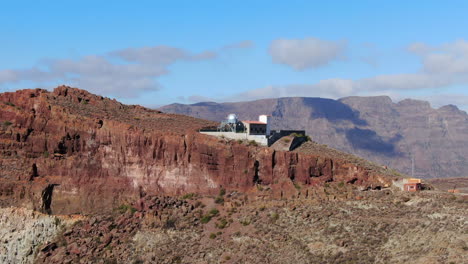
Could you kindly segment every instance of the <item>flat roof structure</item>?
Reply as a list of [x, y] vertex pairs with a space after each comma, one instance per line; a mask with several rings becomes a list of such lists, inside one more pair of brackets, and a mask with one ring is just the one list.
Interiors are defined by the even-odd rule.
[[253, 121], [245, 120], [247, 121], [242, 121], [240, 122], [251, 124], [258, 124], [264, 125], [268, 124], [263, 122], [257, 121]]

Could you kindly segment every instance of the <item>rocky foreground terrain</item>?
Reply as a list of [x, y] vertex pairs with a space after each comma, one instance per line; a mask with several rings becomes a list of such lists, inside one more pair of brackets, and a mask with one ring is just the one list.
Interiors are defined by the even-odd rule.
[[314, 198], [304, 199], [273, 200], [259, 198], [251, 200], [246, 196], [238, 193], [221, 193], [214, 197], [202, 197], [192, 194], [177, 197], [145, 197], [132, 205], [120, 205], [110, 214], [83, 217], [79, 220], [62, 216], [31, 216], [38, 213], [29, 213], [20, 222], [17, 215], [25, 212], [11, 209], [1, 210], [2, 259], [7, 263], [64, 263], [422, 263], [466, 263], [468, 259], [468, 234], [467, 230], [468, 208], [467, 198], [446, 193], [426, 192], [415, 194], [396, 192], [390, 190], [362, 192], [345, 185], [331, 184], [315, 190]]
[[168, 114], [138, 106], [124, 105], [114, 100], [61, 85], [52, 92], [39, 89], [0, 94], [0, 242], [0, 262], [5, 263], [463, 263], [467, 261], [467, 201], [464, 195], [430, 190], [415, 194], [404, 193], [392, 186], [392, 181], [406, 177], [393, 170], [313, 142], [307, 142], [293, 152], [261, 147], [249, 142], [220, 139], [197, 133], [198, 129], [215, 123], [182, 115]]
[[248, 102], [226, 103], [215, 103], [211, 102], [188, 105], [174, 104], [159, 108], [165, 112], [176, 113], [216, 121], [222, 120], [230, 113], [236, 113], [243, 120], [257, 119], [260, 114], [271, 114], [272, 127], [278, 129], [303, 129], [317, 142], [346, 152], [351, 153], [380, 164], [386, 165], [406, 174], [411, 174], [412, 160], [414, 158], [415, 172], [415, 177], [424, 178], [468, 177], [468, 114], [455, 106], [449, 105], [436, 109], [432, 108], [428, 102], [408, 99], [395, 103], [388, 97], [383, 96], [375, 97], [349, 97], [336, 100], [320, 98], [289, 98], [267, 99]]

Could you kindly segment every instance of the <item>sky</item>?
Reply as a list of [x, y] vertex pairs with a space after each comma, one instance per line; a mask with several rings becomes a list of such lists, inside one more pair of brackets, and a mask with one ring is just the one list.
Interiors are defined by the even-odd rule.
[[16, 1], [0, 1], [0, 92], [29, 88], [52, 89], [58, 85], [65, 84], [119, 100], [125, 103], [156, 107], [172, 103], [194, 103], [202, 101], [228, 102], [292, 96], [322, 97], [335, 99], [350, 96], [367, 96], [388, 95], [396, 102], [405, 98], [428, 100], [434, 108], [451, 103], [468, 111], [468, 1], [396, 1], [270, 1], [250, 0], [198, 1], [52, 1]]

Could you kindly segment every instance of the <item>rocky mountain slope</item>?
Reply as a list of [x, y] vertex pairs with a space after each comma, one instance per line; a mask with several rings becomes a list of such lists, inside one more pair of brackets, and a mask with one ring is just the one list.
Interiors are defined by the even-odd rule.
[[249, 143], [217, 138], [197, 133], [198, 129], [216, 123], [182, 115], [167, 114], [137, 106], [124, 105], [114, 100], [62, 85], [51, 92], [39, 89], [0, 94], [0, 262], [9, 263], [417, 263], [465, 263], [468, 249], [466, 227], [468, 209], [465, 195], [433, 191], [406, 193], [392, 187], [392, 181], [402, 176], [389, 169], [313, 142], [307, 142], [293, 152], [257, 146]]
[[[39, 89], [0, 94], [0, 168], [2, 172], [0, 179], [0, 206], [16, 205], [49, 213], [61, 214], [107, 212], [127, 201], [141, 198], [147, 194], [170, 195], [181, 195], [187, 193], [210, 194], [217, 193], [221, 189], [255, 193], [257, 184], [269, 188], [271, 197], [285, 197], [307, 195], [309, 188], [332, 181], [349, 182], [364, 186], [390, 186], [392, 178], [364, 167], [355, 165], [343, 160], [317, 155], [279, 151], [238, 142], [222, 140], [197, 133], [198, 128], [214, 124], [212, 122], [181, 115], [167, 114], [137, 106], [130, 106], [77, 89], [61, 86], [50, 92]], [[304, 185], [302, 192], [297, 191], [296, 185]]]
[[396, 169], [405, 174], [411, 174], [412, 160], [414, 158], [415, 172], [415, 177], [426, 178], [461, 177], [468, 176], [468, 114], [452, 105], [445, 106], [438, 109], [433, 109], [428, 102], [407, 99], [394, 104], [389, 97], [380, 96], [378, 97], [350, 97], [337, 100], [318, 98], [285, 98], [260, 100], [249, 102], [227, 103], [199, 103], [190, 105], [174, 104], [160, 108], [163, 112], [176, 113], [217, 121], [224, 119], [228, 113], [237, 113], [241, 119], [255, 119], [260, 114], [272, 114], [272, 127], [280, 129], [305, 129], [313, 140], [340, 150], [358, 155], [364, 158]]

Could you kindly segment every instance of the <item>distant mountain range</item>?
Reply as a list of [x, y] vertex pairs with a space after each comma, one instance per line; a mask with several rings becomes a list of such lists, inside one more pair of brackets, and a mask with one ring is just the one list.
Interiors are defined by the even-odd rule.
[[235, 113], [242, 119], [255, 119], [261, 114], [268, 114], [272, 116], [272, 129], [304, 129], [317, 142], [344, 151], [358, 155], [364, 158], [396, 169], [411, 176], [412, 168], [412, 160], [414, 160], [414, 176], [424, 178], [468, 177], [468, 116], [466, 112], [460, 110], [455, 106], [449, 105], [436, 109], [432, 108], [428, 102], [408, 99], [395, 103], [388, 97], [383, 96], [375, 97], [349, 97], [336, 100], [320, 98], [294, 97], [231, 103], [223, 103], [205, 102], [187, 105], [183, 104], [172, 104], [160, 108], [162, 112], [176, 113], [216, 121], [222, 120], [230, 113]]

